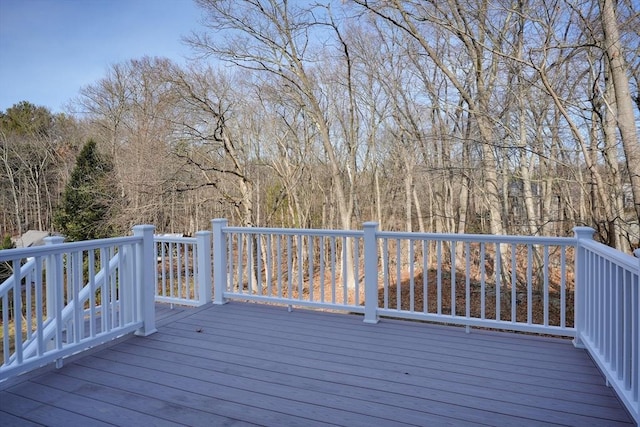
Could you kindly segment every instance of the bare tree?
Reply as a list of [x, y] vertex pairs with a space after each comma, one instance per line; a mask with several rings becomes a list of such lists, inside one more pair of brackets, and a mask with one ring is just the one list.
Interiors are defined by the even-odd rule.
[[[178, 144], [174, 146], [174, 154], [196, 168], [200, 172], [203, 179], [187, 184], [182, 190], [188, 191], [204, 186], [214, 187], [221, 194], [223, 202], [230, 203], [237, 212], [243, 225], [250, 226], [255, 225], [253, 199], [254, 183], [250, 172], [248, 160], [251, 156], [251, 145], [243, 141], [242, 125], [238, 120], [244, 118], [240, 112], [240, 102], [233, 102], [234, 98], [242, 99], [243, 94], [233, 89], [235, 82], [228, 76], [209, 67], [192, 67], [189, 71], [174, 66], [166, 76], [177, 96], [181, 120], [174, 120], [179, 137]], [[238, 196], [220, 181], [230, 179], [238, 191]]]
[[[501, 33], [491, 34], [489, 28], [506, 28], [506, 25], [489, 24], [495, 17], [490, 15], [487, 3], [468, 3], [464, 5], [454, 0], [445, 4], [430, 2], [420, 4], [416, 2], [372, 2], [356, 0], [361, 6], [387, 21], [391, 25], [398, 26], [418, 42], [424, 53], [446, 77], [448, 81], [464, 101], [475, 121], [482, 144], [483, 197], [490, 222], [490, 230], [492, 234], [503, 234], [502, 212], [494, 146], [496, 141], [492, 120], [487, 112], [491, 110], [492, 93], [495, 89], [498, 57], [485, 47], [485, 43], [490, 43], [493, 37], [498, 39]], [[466, 72], [463, 68], [455, 70], [439, 55], [436, 47], [437, 41], [432, 37], [428, 25], [438, 26], [460, 41], [461, 50], [458, 54], [464, 55]], [[460, 79], [461, 72], [472, 78], [467, 82]], [[463, 15], [464, 9], [473, 13]]]
[[626, 63], [620, 36], [615, 7], [613, 0], [599, 0], [601, 22], [604, 36], [603, 45], [607, 58], [606, 64], [613, 88], [615, 105], [610, 107], [615, 115], [626, 158], [626, 162], [632, 189], [636, 219], [640, 221], [640, 147], [629, 82], [629, 69]]
[[347, 168], [354, 163], [355, 150], [347, 139], [347, 165], [341, 159], [338, 143], [334, 144], [322, 87], [318, 79], [321, 68], [314, 68], [312, 64], [318, 59], [314, 50], [320, 46], [312, 42], [316, 39], [321, 42], [329, 37], [327, 31], [331, 25], [325, 15], [325, 21], [319, 20], [326, 9], [305, 5], [274, 1], [249, 1], [238, 3], [233, 1], [199, 0], [198, 4], [206, 11], [206, 27], [219, 32], [215, 37], [206, 33], [191, 37], [189, 41], [196, 49], [247, 69], [276, 76], [278, 84], [304, 109], [318, 130], [318, 135], [328, 161], [336, 199], [340, 214], [341, 226], [346, 229], [351, 228], [353, 208], [352, 189]]
[[182, 225], [175, 227], [173, 221], [182, 223], [182, 215], [173, 215], [165, 204], [167, 195], [176, 188], [175, 179], [181, 165], [171, 155], [171, 143], [173, 136], [173, 122], [176, 118], [174, 91], [164, 78], [172, 65], [168, 59], [145, 57], [112, 66], [104, 79], [82, 89], [75, 106], [90, 121], [96, 140], [102, 148], [110, 153], [118, 178], [119, 199], [114, 203], [112, 217], [115, 229], [124, 231], [134, 224], [151, 222], [158, 225], [159, 232], [169, 228], [187, 229]]
[[75, 120], [62, 114], [53, 114], [44, 107], [38, 107], [26, 101], [12, 106], [4, 113], [0, 113], [0, 155], [3, 173], [0, 179], [0, 188], [8, 194], [6, 206], [11, 208], [13, 218], [11, 227], [7, 226], [5, 232], [22, 234], [27, 229], [50, 230], [53, 208], [64, 185], [64, 177], [60, 173], [68, 163], [68, 151], [73, 152], [77, 140]]

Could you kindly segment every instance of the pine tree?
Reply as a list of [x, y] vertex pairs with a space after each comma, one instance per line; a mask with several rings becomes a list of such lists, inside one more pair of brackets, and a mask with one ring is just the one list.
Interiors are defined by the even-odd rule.
[[[7, 278], [11, 276], [12, 272], [12, 266], [10, 262], [0, 262], [0, 283], [4, 282]], [[14, 243], [12, 241], [10, 236], [6, 234], [0, 243], [0, 250], [11, 249], [15, 247]]]
[[11, 236], [7, 235], [5, 235], [4, 238], [0, 244], [0, 249], [11, 249], [15, 247], [15, 246], [11, 239]]
[[109, 224], [111, 199], [113, 199], [113, 186], [109, 184], [112, 178], [113, 168], [109, 160], [100, 155], [97, 149], [95, 141], [89, 140], [80, 153], [70, 179], [65, 188], [62, 203], [57, 210], [54, 220], [55, 227], [70, 241], [87, 240], [112, 236], [112, 228]]

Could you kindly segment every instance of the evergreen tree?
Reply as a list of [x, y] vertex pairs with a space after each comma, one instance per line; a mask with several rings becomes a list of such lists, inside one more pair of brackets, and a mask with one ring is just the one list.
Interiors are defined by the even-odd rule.
[[[0, 265], [0, 283], [4, 282], [12, 273], [12, 267], [10, 262], [2, 262]], [[11, 249], [15, 247], [14, 243], [12, 241], [10, 236], [6, 235], [0, 243], [0, 250], [7, 249]]]
[[114, 193], [114, 186], [110, 185], [113, 169], [111, 162], [99, 154], [94, 140], [89, 140], [80, 153], [70, 179], [65, 188], [62, 203], [55, 215], [54, 222], [57, 230], [64, 234], [68, 241], [75, 241], [109, 237], [113, 234], [112, 228], [109, 224], [111, 199], [112, 201]]
[[5, 235], [4, 238], [0, 244], [0, 249], [11, 249], [15, 247], [15, 246], [11, 239], [11, 236], [7, 235]]

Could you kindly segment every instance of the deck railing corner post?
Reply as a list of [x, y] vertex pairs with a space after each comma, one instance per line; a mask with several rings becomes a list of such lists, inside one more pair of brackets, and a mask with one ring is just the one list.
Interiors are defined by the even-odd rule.
[[212, 298], [212, 261], [211, 257], [212, 233], [211, 231], [199, 231], [195, 234], [197, 241], [196, 245], [197, 255], [197, 276], [198, 282], [196, 285], [198, 288], [198, 305], [203, 305], [210, 302]]
[[595, 232], [594, 228], [588, 227], [580, 226], [573, 229], [576, 240], [575, 255], [574, 303], [574, 326], [576, 331], [573, 343], [576, 348], [585, 348], [582, 336], [584, 332], [584, 328], [586, 323], [586, 281], [588, 277], [587, 270], [586, 250], [581, 244], [581, 240], [593, 240], [593, 236]]
[[364, 234], [364, 274], [365, 296], [365, 308], [364, 323], [369, 323], [374, 324], [379, 322], [377, 311], [378, 307], [378, 256], [377, 252], [376, 235], [378, 227], [378, 223], [374, 222], [367, 222], [363, 224]]
[[221, 305], [227, 302], [224, 297], [224, 293], [227, 287], [227, 258], [226, 237], [224, 231], [228, 224], [227, 219], [222, 218], [212, 219], [213, 237], [213, 275], [214, 288], [213, 303], [217, 305]]
[[133, 227], [133, 232], [134, 236], [142, 237], [142, 242], [137, 247], [137, 265], [135, 266], [136, 290], [138, 294], [138, 313], [143, 323], [141, 327], [134, 333], [139, 336], [147, 336], [156, 332], [155, 319], [155, 289], [156, 285], [155, 280], [156, 259], [154, 239], [154, 233], [155, 227], [152, 225], [138, 225]]

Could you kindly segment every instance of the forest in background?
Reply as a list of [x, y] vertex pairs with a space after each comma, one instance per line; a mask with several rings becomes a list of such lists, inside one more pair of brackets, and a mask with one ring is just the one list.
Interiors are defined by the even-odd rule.
[[89, 140], [94, 141], [104, 166], [94, 165], [105, 178], [92, 181], [91, 198], [107, 209], [93, 219], [95, 228], [115, 235], [126, 234], [134, 224], [153, 223], [159, 233], [190, 233], [210, 227], [210, 218], [227, 217], [233, 225], [354, 229], [366, 221], [377, 221], [384, 230], [565, 236], [578, 224], [596, 228], [598, 240], [627, 252], [640, 244], [640, 149], [638, 138], [640, 114], [640, 15], [633, 0], [403, 1], [240, 1], [197, 0], [204, 18], [187, 40], [200, 58], [182, 66], [164, 58], [143, 57], [110, 66], [101, 80], [83, 88], [62, 115], [24, 101], [0, 113], [0, 160], [1, 236], [17, 235], [31, 229], [59, 232], [56, 217], [74, 221], [75, 216], [59, 212], [75, 188], [72, 179], [79, 155]]

